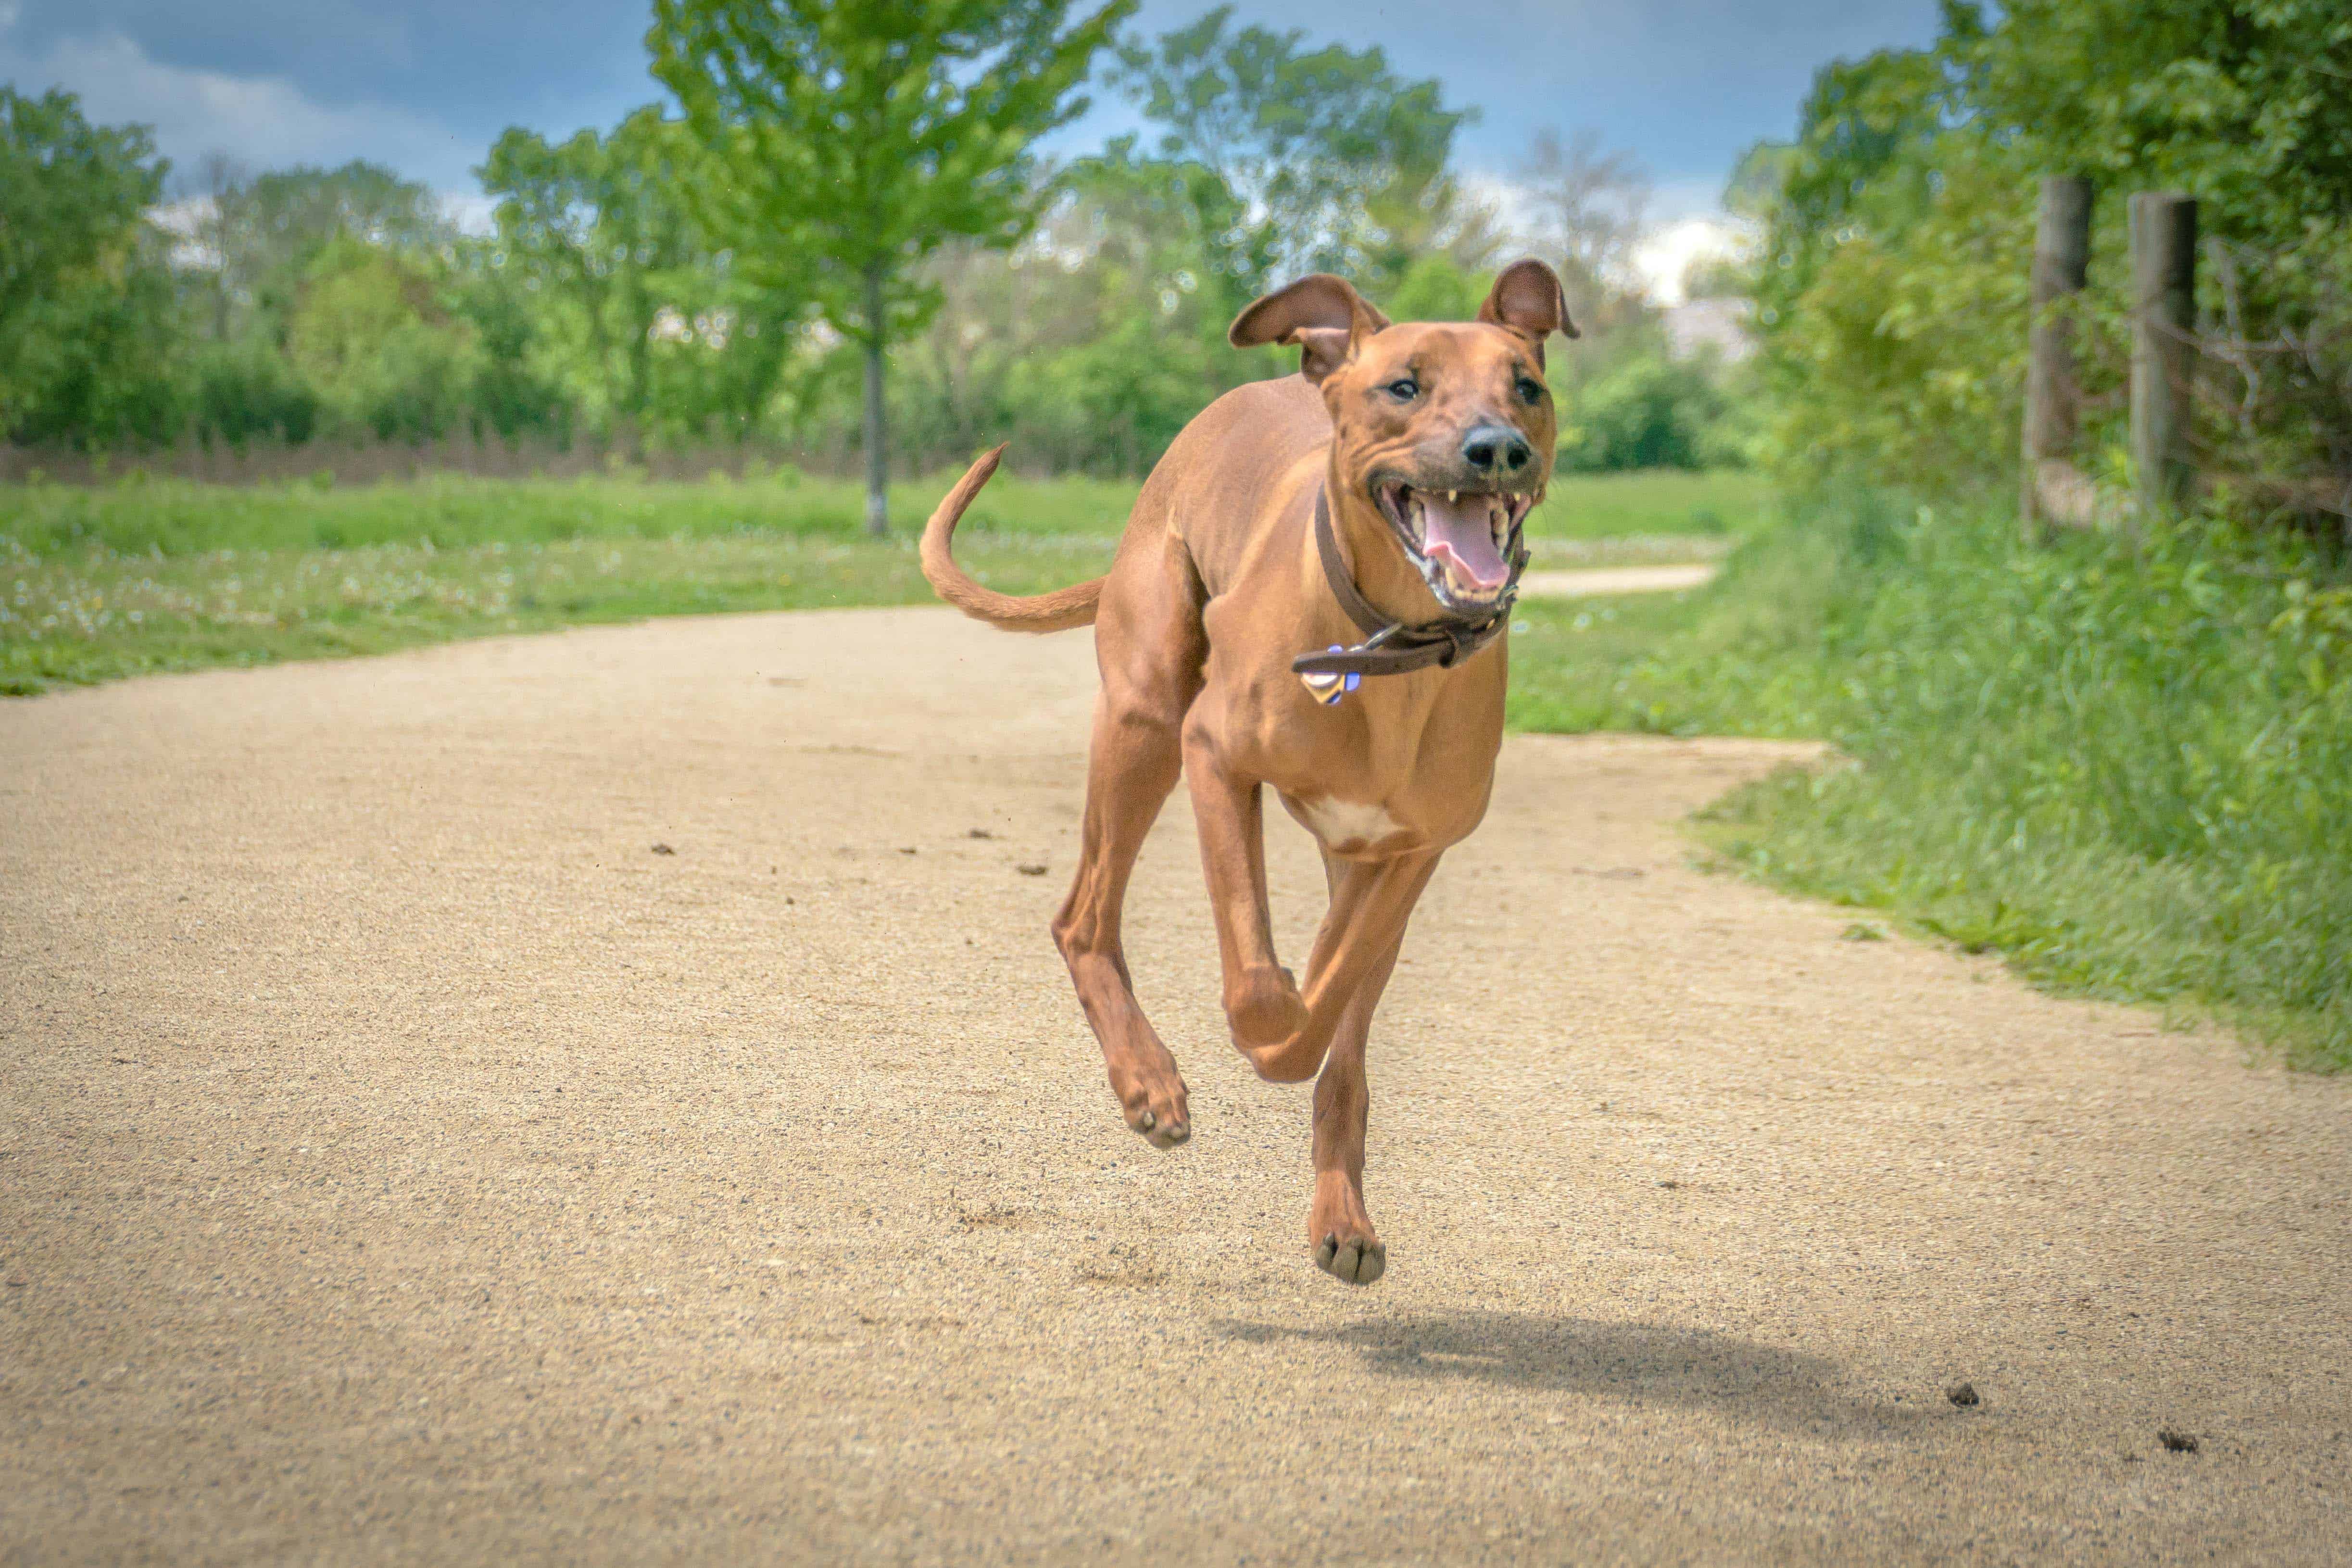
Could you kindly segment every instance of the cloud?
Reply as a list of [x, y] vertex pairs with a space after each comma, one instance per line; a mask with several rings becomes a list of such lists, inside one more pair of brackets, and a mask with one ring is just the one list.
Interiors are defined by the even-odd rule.
[[495, 232], [495, 214], [499, 199], [477, 190], [454, 191], [445, 189], [436, 193], [444, 214], [463, 234], [478, 237], [486, 236]]
[[1681, 304], [1685, 298], [1685, 280], [1691, 265], [1697, 260], [1734, 259], [1747, 253], [1755, 243], [1753, 225], [1717, 214], [1686, 217], [1654, 230], [1638, 250], [1633, 260], [1652, 300], [1663, 305]]
[[[1644, 209], [1645, 228], [1631, 259], [1643, 293], [1655, 304], [1673, 306], [1685, 301], [1684, 277], [1691, 263], [1701, 258], [1735, 257], [1754, 243], [1753, 225], [1723, 209], [1721, 182], [1714, 180], [1667, 181], [1650, 187]], [[1525, 190], [1508, 174], [1471, 169], [1462, 176], [1465, 192], [1473, 200], [1492, 206], [1506, 230], [1523, 233], [1530, 226], [1531, 216]]]
[[98, 123], [137, 122], [153, 126], [159, 149], [184, 172], [208, 152], [221, 152], [257, 171], [299, 163], [332, 166], [358, 157], [387, 164], [444, 188], [470, 188], [468, 167], [482, 152], [426, 116], [394, 107], [364, 102], [339, 105], [321, 103], [282, 77], [251, 76], [172, 65], [155, 60], [138, 43], [120, 31], [58, 38], [37, 50], [24, 50], [11, 36], [17, 11], [0, 8], [0, 77], [32, 93], [58, 86], [79, 95], [85, 115]]

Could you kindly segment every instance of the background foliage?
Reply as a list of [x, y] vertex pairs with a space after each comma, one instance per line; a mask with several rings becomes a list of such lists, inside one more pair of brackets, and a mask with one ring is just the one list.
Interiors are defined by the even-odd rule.
[[[592, 444], [627, 455], [717, 442], [755, 443], [811, 468], [844, 471], [859, 448], [865, 271], [883, 267], [891, 468], [901, 476], [957, 462], [1003, 439], [1027, 469], [1139, 476], [1201, 405], [1244, 380], [1289, 371], [1291, 355], [1228, 349], [1223, 330], [1247, 300], [1310, 267], [1347, 271], [1399, 318], [1469, 318], [1499, 264], [1530, 247], [1560, 264], [1587, 342], [1555, 360], [1572, 468], [1697, 465], [1745, 454], [1720, 367], [1672, 361], [1632, 269], [1647, 187], [1636, 165], [1589, 137], [1541, 136], [1526, 159], [1515, 229], [1455, 172], [1453, 141], [1470, 113], [1382, 55], [1237, 21], [1223, 8], [1160, 38], [1129, 33], [1097, 60], [1102, 85], [1131, 96], [1150, 127], [1090, 156], [1048, 164], [1022, 152], [1027, 134], [1068, 114], [1098, 17], [1055, 33], [1066, 6], [1040, 0], [954, 0], [971, 26], [924, 57], [891, 55], [922, 81], [1033, 45], [1035, 70], [973, 78], [938, 101], [893, 89], [902, 112], [863, 140], [909, 137], [909, 183], [882, 205], [906, 221], [871, 230], [857, 202], [813, 205], [796, 192], [862, 192], [873, 182], [816, 156], [855, 142], [812, 130], [845, 91], [768, 84], [805, 112], [799, 121], [756, 99], [739, 56], [761, 5], [678, 3], [663, 11], [650, 43], [690, 116], [656, 107], [557, 138], [516, 126], [489, 148], [478, 172], [497, 204], [489, 234], [460, 233], [428, 192], [370, 163], [247, 174], [219, 160], [174, 176], [141, 129], [90, 127], [69, 95], [0, 97], [0, 154], [37, 177], [0, 179], [0, 232], [26, 254], [0, 258], [0, 438], [24, 445], [129, 450], [176, 444], [432, 443], [448, 436]], [[983, 180], [919, 153], [927, 142], [995, 148]], [[836, 9], [813, 2], [781, 9], [819, 31]], [[968, 198], [951, 213], [926, 195], [953, 186]]]
[[2124, 201], [2135, 190], [2178, 189], [2201, 199], [2200, 443], [2206, 469], [2234, 482], [2244, 507], [2352, 517], [2352, 12], [2327, 0], [2017, 0], [1990, 21], [1977, 4], [1945, 0], [1943, 37], [1931, 51], [1888, 51], [1824, 68], [1801, 110], [1796, 140], [1755, 150], [1733, 192], [1764, 229], [1753, 286], [1772, 412], [1765, 451], [1779, 473], [1807, 483], [1834, 473], [1929, 489], [2010, 481], [2016, 465], [2034, 187], [2042, 174], [2087, 173], [2097, 190], [2084, 371], [2090, 404], [2084, 466], [2117, 476], [2124, 463], [2128, 334]]

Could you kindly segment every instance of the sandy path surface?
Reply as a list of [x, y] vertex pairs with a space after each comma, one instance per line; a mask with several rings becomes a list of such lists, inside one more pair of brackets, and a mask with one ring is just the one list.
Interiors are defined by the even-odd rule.
[[[2352, 1551], [2352, 1085], [2249, 1068], [2225, 1038], [2164, 1032], [2147, 1013], [2032, 995], [1987, 961], [1841, 936], [1853, 917], [1689, 869], [1676, 816], [1789, 754], [1755, 743], [1513, 739], [1487, 826], [1440, 872], [1375, 1032], [1369, 1195], [1391, 1250], [1388, 1280], [1357, 1291], [1317, 1273], [1306, 1255], [1307, 1091], [1258, 1084], [1223, 1040], [1197, 862], [1180, 797], [1149, 846], [1129, 919], [1139, 988], [1188, 1068], [1196, 1137], [1162, 1155], [1123, 1130], [1044, 927], [1070, 871], [1092, 664], [1087, 639], [1016, 640], [930, 610], [660, 622], [345, 663], [157, 679], [0, 706], [0, 1560], [39, 1562], [2344, 1562]], [[1320, 906], [1306, 841], [1276, 813], [1275, 894], [1292, 955]]]

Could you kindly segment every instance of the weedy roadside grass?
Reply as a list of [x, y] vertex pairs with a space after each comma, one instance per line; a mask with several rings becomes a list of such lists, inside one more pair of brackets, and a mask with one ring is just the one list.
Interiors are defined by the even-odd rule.
[[2288, 533], [2250, 533], [2204, 520], [2156, 529], [2142, 545], [2093, 537], [2025, 549], [2011, 517], [1945, 514], [1853, 496], [1810, 506], [1742, 545], [1709, 588], [1651, 600], [1525, 604], [1513, 645], [1512, 720], [1523, 728], [1806, 736], [1832, 740], [1845, 764], [1782, 773], [1718, 801], [1698, 828], [1730, 863], [1773, 884], [1889, 915], [1972, 951], [2002, 951], [2032, 980], [2065, 991], [2211, 1011], [2274, 1043], [2297, 1066], [2340, 1071], [2352, 1061], [2352, 587], [2342, 554]]
[[[863, 494], [854, 483], [784, 473], [676, 485], [618, 477], [559, 481], [445, 478], [349, 487], [307, 482], [237, 488], [131, 478], [99, 488], [47, 485], [0, 487], [0, 693], [14, 695], [141, 674], [380, 652], [446, 639], [671, 614], [929, 602], [911, 532], [952, 482], [952, 475], [893, 486], [894, 538], [875, 542], [862, 533]], [[1557, 561], [1688, 559], [1715, 553], [1763, 514], [1760, 493], [1746, 476], [1661, 474], [1563, 480], [1538, 528], [1539, 556]], [[1011, 592], [1040, 591], [1104, 571], [1139, 488], [1134, 482], [999, 475], [965, 516], [958, 555], [981, 580]]]

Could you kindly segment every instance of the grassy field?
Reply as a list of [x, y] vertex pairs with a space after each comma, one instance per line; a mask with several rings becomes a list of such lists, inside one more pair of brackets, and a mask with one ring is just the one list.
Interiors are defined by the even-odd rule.
[[[910, 533], [952, 477], [897, 486], [891, 497], [898, 536], [875, 542], [861, 534], [862, 495], [852, 483], [785, 475], [740, 482], [495, 481], [447, 478], [415, 484], [339, 487], [306, 483], [243, 489], [134, 480], [100, 488], [40, 486], [0, 489], [0, 691], [12, 695], [144, 673], [376, 652], [451, 638], [667, 614], [927, 601]], [[1685, 559], [1716, 552], [1759, 524], [1765, 497], [1747, 476], [1664, 474], [1562, 480], [1535, 526], [1539, 555], [1549, 560]], [[973, 506], [960, 535], [960, 558], [982, 580], [1013, 593], [1040, 591], [1103, 571], [1138, 488], [1131, 483], [999, 476]]]
[[1513, 646], [1512, 721], [1523, 728], [1802, 736], [1832, 739], [1847, 762], [1812, 774], [1790, 771], [1725, 800], [1701, 822], [1702, 834], [1733, 863], [1780, 886], [1886, 914], [1967, 949], [2004, 951], [2028, 977], [2062, 990], [2213, 1011], [2276, 1043], [2300, 1066], [2352, 1068], [2352, 577], [2340, 559], [2294, 538], [2189, 525], [2131, 547], [2098, 538], [2025, 549], [2010, 517], [1939, 516], [1861, 498], [1820, 507], [1745, 544], [1709, 589], [1654, 599], [1527, 605]]

